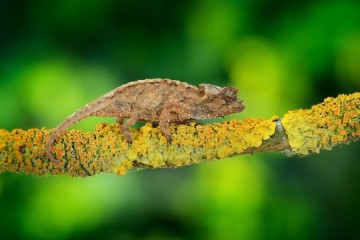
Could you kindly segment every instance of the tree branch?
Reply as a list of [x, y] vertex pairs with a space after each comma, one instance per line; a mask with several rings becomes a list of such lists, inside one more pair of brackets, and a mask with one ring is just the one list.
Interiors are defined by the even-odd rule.
[[12, 131], [0, 130], [0, 172], [8, 171], [9, 172], [42, 175], [48, 174], [52, 175], [67, 174], [73, 176], [90, 176], [103, 172], [123, 175], [130, 169], [177, 167], [212, 160], [226, 158], [237, 155], [271, 151], [280, 151], [290, 155], [300, 155], [304, 156], [314, 153], [319, 153], [323, 148], [328, 150], [337, 145], [359, 140], [360, 136], [359, 114], [360, 116], [360, 92], [348, 95], [340, 95], [336, 98], [326, 98], [323, 103], [314, 106], [310, 109], [290, 111], [281, 119], [275, 116], [268, 120], [258, 119], [230, 120], [232, 121], [204, 125], [193, 122], [187, 125], [181, 125], [170, 127], [173, 139], [169, 144], [159, 129], [147, 124], [139, 129], [132, 129], [133, 142], [129, 145], [125, 140], [118, 124], [99, 124], [93, 133], [87, 133], [77, 130], [68, 131], [58, 138], [51, 150], [61, 162], [56, 164], [46, 158], [44, 144], [51, 130], [43, 129], [30, 129], [26, 131], [18, 129]]

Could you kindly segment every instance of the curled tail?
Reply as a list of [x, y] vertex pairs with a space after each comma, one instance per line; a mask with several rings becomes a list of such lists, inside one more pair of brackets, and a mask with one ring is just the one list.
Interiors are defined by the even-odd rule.
[[68, 117], [59, 125], [54, 129], [47, 139], [46, 143], [46, 147], [45, 150], [47, 158], [54, 162], [55, 163], [59, 163], [59, 160], [55, 159], [51, 153], [51, 148], [54, 142], [59, 135], [68, 128], [83, 119], [92, 116], [96, 115], [97, 112], [100, 106], [96, 106], [96, 104], [88, 104], [83, 108], [77, 111]]

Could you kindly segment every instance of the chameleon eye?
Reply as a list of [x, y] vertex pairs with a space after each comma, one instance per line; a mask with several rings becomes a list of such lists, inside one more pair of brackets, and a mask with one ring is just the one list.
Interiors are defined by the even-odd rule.
[[231, 101], [235, 101], [237, 97], [237, 92], [239, 91], [235, 88], [231, 87], [225, 87], [222, 91], [222, 93], [226, 100], [230, 102]]

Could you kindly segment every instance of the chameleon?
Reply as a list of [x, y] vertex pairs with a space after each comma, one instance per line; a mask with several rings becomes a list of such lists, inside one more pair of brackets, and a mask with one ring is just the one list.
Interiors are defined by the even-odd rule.
[[[53, 130], [47, 139], [45, 150], [47, 158], [56, 163], [60, 162], [51, 155], [51, 147], [58, 136], [68, 128], [81, 120], [91, 116], [112, 117], [116, 117], [118, 122], [121, 126], [121, 130], [127, 142], [131, 144], [132, 138], [129, 129], [136, 121], [144, 121], [159, 125], [168, 142], [171, 142], [172, 138], [169, 128], [169, 124], [176, 124], [185, 123], [192, 120], [201, 120], [212, 119], [239, 112], [244, 110], [243, 100], [237, 97], [238, 90], [233, 87], [221, 87], [210, 84], [201, 84], [197, 87], [184, 82], [173, 80], [156, 78], [158, 79], [147, 79], [130, 82], [115, 89], [86, 105], [68, 117]], [[124, 119], [128, 119], [124, 124]]]

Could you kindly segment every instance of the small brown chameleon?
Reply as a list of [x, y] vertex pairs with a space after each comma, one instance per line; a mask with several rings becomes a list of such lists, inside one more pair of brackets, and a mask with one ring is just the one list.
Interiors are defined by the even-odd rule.
[[[121, 129], [127, 141], [131, 143], [132, 139], [129, 129], [137, 120], [159, 124], [161, 130], [169, 142], [173, 139], [169, 130], [169, 123], [177, 124], [186, 122], [190, 120], [202, 120], [225, 116], [234, 113], [240, 112], [246, 107], [242, 104], [243, 100], [237, 97], [237, 89], [232, 87], [221, 87], [209, 84], [201, 84], [197, 87], [183, 82], [167, 79], [147, 79], [127, 83], [119, 87], [86, 105], [65, 119], [61, 124], [56, 127], [48, 138], [46, 144], [46, 154], [48, 158], [54, 162], [60, 162], [51, 155], [51, 148], [56, 138], [70, 126], [85, 118], [92, 116], [113, 117], [117, 117], [117, 122], [121, 124]], [[127, 118], [126, 123], [122, 124], [124, 118]]]

